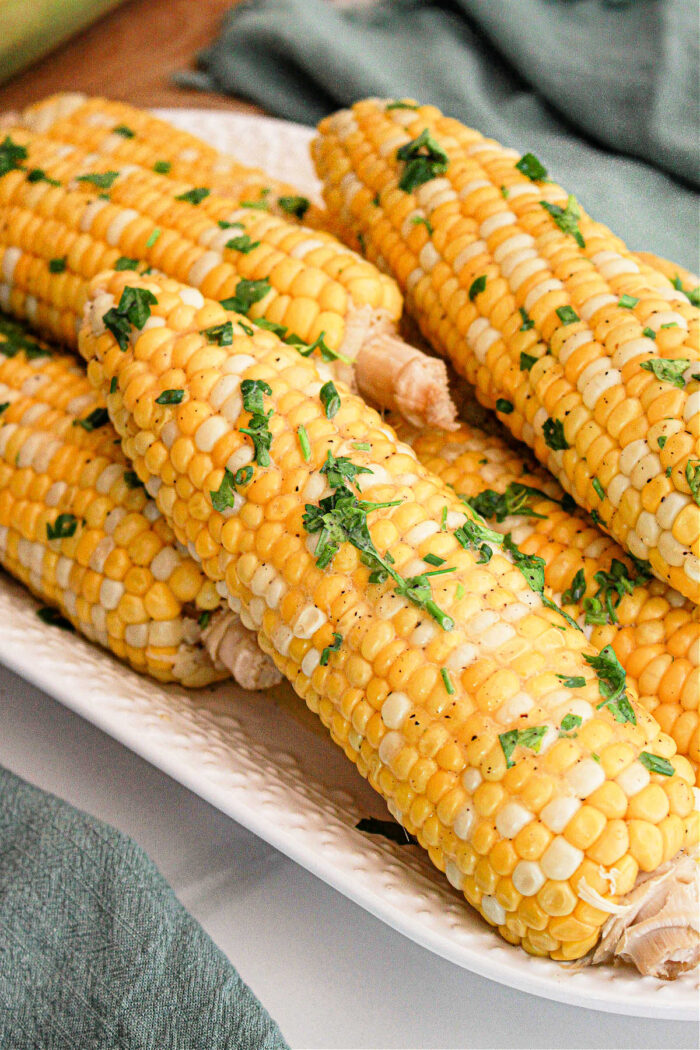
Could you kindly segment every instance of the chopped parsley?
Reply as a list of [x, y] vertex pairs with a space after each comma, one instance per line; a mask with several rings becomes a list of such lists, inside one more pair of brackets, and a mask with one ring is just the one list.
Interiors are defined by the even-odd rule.
[[469, 296], [469, 300], [473, 302], [476, 296], [485, 290], [487, 279], [486, 275], [481, 275], [474, 280], [470, 286], [468, 296]]
[[127, 351], [132, 326], [141, 330], [151, 314], [150, 306], [157, 303], [157, 298], [149, 289], [125, 286], [122, 292], [118, 306], [110, 308], [102, 319], [106, 327], [113, 335], [122, 351]]
[[563, 210], [559, 205], [542, 200], [539, 203], [551, 216], [558, 227], [565, 233], [573, 236], [578, 246], [585, 249], [585, 242], [578, 225], [581, 215], [578, 203], [573, 195], [569, 195], [566, 206]]
[[529, 371], [531, 369], [538, 359], [536, 356], [530, 355], [525, 352], [520, 352], [519, 366], [521, 371]]
[[53, 186], [59, 186], [61, 185], [60, 181], [48, 176], [42, 168], [34, 168], [29, 171], [27, 175], [27, 181], [30, 183], [35, 183], [43, 181]]
[[544, 572], [545, 562], [543, 558], [535, 555], [525, 555], [514, 543], [509, 532], [503, 539], [503, 547], [511, 554], [516, 565], [524, 577], [530, 588], [535, 592], [542, 593], [544, 589], [545, 579]]
[[58, 274], [65, 272], [67, 265], [67, 255], [62, 257], [52, 258], [49, 262], [49, 273]]
[[397, 160], [406, 162], [399, 183], [399, 189], [409, 193], [422, 184], [444, 174], [448, 170], [449, 162], [448, 155], [440, 145], [430, 134], [427, 128], [419, 136], [399, 148], [396, 155]]
[[519, 482], [511, 482], [503, 493], [499, 493], [491, 489], [486, 489], [474, 497], [469, 498], [465, 501], [479, 514], [486, 519], [495, 519], [498, 523], [502, 522], [510, 515], [514, 514], [543, 519], [547, 516], [532, 511], [531, 504], [534, 500], [543, 498], [550, 499], [545, 493], [538, 489], [523, 484]]
[[4, 413], [7, 408], [9, 407], [10, 403], [11, 402], [4, 402], [0, 403], [0, 414]]
[[454, 695], [455, 689], [453, 684], [448, 670], [446, 667], [442, 667], [440, 672], [446, 691], [450, 695]]
[[240, 384], [244, 410], [252, 414], [247, 427], [240, 428], [240, 432], [249, 436], [253, 441], [255, 452], [255, 461], [264, 468], [270, 465], [269, 451], [272, 441], [272, 436], [269, 430], [269, 420], [273, 413], [272, 409], [264, 413], [263, 394], [272, 395], [272, 389], [264, 380], [243, 380]]
[[499, 735], [499, 741], [506, 760], [506, 768], [512, 768], [515, 763], [512, 760], [513, 752], [518, 745], [538, 753], [547, 730], [546, 724], [540, 726], [532, 726], [522, 730], [515, 729]]
[[643, 330], [643, 335], [648, 338], [655, 340], [656, 338], [656, 333], [653, 329], [649, 327], [645, 327]]
[[120, 124], [113, 128], [113, 133], [129, 139], [135, 137], [135, 132], [130, 128], [124, 124]]
[[570, 713], [563, 718], [558, 735], [561, 738], [572, 738], [577, 736], [576, 730], [581, 726], [582, 722], [581, 716]]
[[53, 523], [47, 523], [46, 528], [48, 540], [62, 539], [72, 537], [76, 532], [78, 521], [74, 514], [68, 513], [60, 513]]
[[348, 542], [359, 551], [363, 563], [375, 569], [369, 578], [371, 583], [382, 583], [391, 576], [395, 586], [394, 593], [423, 609], [438, 622], [445, 631], [454, 628], [454, 621], [434, 602], [427, 574], [404, 578], [393, 568], [393, 560], [387, 552], [383, 558], [374, 545], [368, 528], [367, 515], [369, 511], [399, 505], [400, 500], [387, 503], [376, 503], [360, 500], [345, 483], [346, 473], [328, 469], [327, 476], [333, 492], [319, 501], [318, 505], [306, 504], [303, 519], [304, 528], [310, 534], [318, 534], [315, 555], [316, 566], [323, 569], [330, 565], [343, 542]]
[[342, 635], [337, 632], [333, 634], [333, 642], [322, 650], [319, 662], [321, 666], [327, 666], [329, 661], [330, 655], [339, 651], [343, 639]]
[[288, 214], [292, 215], [298, 219], [303, 219], [310, 206], [310, 200], [304, 196], [290, 195], [288, 196], [280, 196], [277, 202], [280, 208]]
[[311, 447], [306, 428], [301, 424], [297, 429], [297, 433], [303, 457], [306, 462], [309, 462], [311, 458]]
[[51, 351], [29, 338], [27, 336], [21, 325], [0, 314], [0, 335], [4, 336], [4, 341], [0, 343], [0, 353], [7, 358], [13, 358], [21, 351], [29, 361], [43, 357], [51, 356]]
[[200, 629], [204, 630], [208, 627], [211, 619], [211, 611], [205, 609], [200, 615], [197, 622]]
[[672, 282], [674, 288], [682, 292], [687, 297], [691, 304], [697, 307], [700, 307], [700, 284], [693, 289], [685, 288], [677, 272]]
[[234, 473], [226, 467], [222, 481], [218, 490], [210, 492], [213, 507], [219, 514], [234, 506], [234, 494], [238, 487], [249, 483], [253, 475], [253, 468], [249, 464]]
[[260, 245], [261, 241], [252, 241], [248, 234], [244, 234], [239, 236], [232, 238], [225, 243], [225, 248], [239, 252], [243, 254], [248, 254]]
[[506, 399], [500, 398], [496, 402], [496, 411], [506, 415], [511, 414], [514, 410], [513, 403]]
[[73, 420], [73, 426], [78, 426], [89, 432], [91, 432], [104, 426], [109, 422], [109, 416], [106, 408], [98, 407], [91, 412], [88, 416], [83, 419], [77, 419]]
[[242, 230], [244, 228], [242, 223], [238, 222], [232, 222], [225, 220], [218, 220], [217, 225], [222, 229], [228, 229], [237, 228]]
[[74, 632], [74, 626], [56, 609], [52, 607], [46, 606], [38, 609], [36, 614], [41, 621], [47, 625], [56, 627], [70, 632]]
[[663, 330], [663, 329], [667, 329], [679, 327], [677, 322], [670, 322], [663, 324], [659, 327]]
[[154, 172], [161, 174], [166, 175], [170, 173], [172, 169], [172, 162], [165, 160], [159, 160], [154, 163], [153, 168]]
[[118, 380], [116, 375], [111, 378], [109, 389], [109, 393], [112, 394], [117, 391], [118, 384]]
[[326, 476], [330, 487], [334, 489], [341, 487], [348, 482], [359, 491], [359, 485], [356, 480], [357, 475], [370, 474], [374, 472], [369, 468], [355, 464], [346, 456], [335, 457], [328, 449], [324, 463], [319, 472]]
[[183, 402], [184, 396], [184, 389], [166, 389], [155, 399], [155, 403], [161, 405], [177, 405]]
[[138, 263], [138, 259], [124, 256], [120, 256], [114, 263], [114, 270], [117, 271], [136, 270]]
[[634, 297], [626, 294], [623, 294], [618, 303], [619, 307], [627, 309], [633, 309], [639, 302], [639, 298]]
[[[309, 344], [304, 343], [298, 335], [292, 333], [282, 338], [284, 342], [296, 348], [302, 357], [310, 357], [318, 348], [322, 361], [327, 362], [338, 360], [349, 365], [353, 363], [350, 359], [329, 347], [325, 341], [325, 331], [320, 333], [314, 342]], [[277, 326], [281, 328], [285, 330], [284, 326]]]
[[461, 600], [465, 594], [465, 589], [462, 583], [458, 583], [456, 589], [455, 595], [457, 600]]
[[508, 199], [510, 194], [509, 188], [502, 184], [500, 187], [501, 194], [504, 199]]
[[76, 177], [76, 181], [91, 184], [101, 189], [110, 189], [115, 181], [119, 176], [119, 172], [111, 170], [103, 173], [90, 173]]
[[139, 478], [135, 471], [131, 470], [124, 471], [123, 479], [129, 488], [133, 489], [143, 487], [143, 483]]
[[569, 588], [562, 593], [562, 604], [573, 604], [579, 601], [586, 591], [586, 583], [584, 569], [579, 569], [575, 574]]
[[431, 553], [429, 553], [424, 556], [423, 561], [435, 567], [438, 567], [445, 564], [445, 559]]
[[548, 179], [548, 172], [546, 168], [533, 153], [527, 151], [515, 165], [515, 168], [520, 171], [523, 175], [532, 181], [544, 181]]
[[[582, 676], [569, 676], [562, 674], [556, 674], [556, 677], [561, 680], [564, 687], [569, 688], [581, 688], [585, 686], [587, 680]], [[567, 718], [579, 717], [578, 716], [568, 715]], [[563, 728], [568, 728], [567, 726], [563, 726]], [[580, 718], [578, 723], [580, 725]]]
[[592, 487], [598, 496], [602, 501], [605, 497], [605, 491], [602, 485], [597, 477], [592, 478]]
[[337, 413], [341, 406], [341, 399], [333, 382], [329, 381], [322, 386], [319, 392], [319, 396], [324, 408], [325, 414], [328, 419], [332, 419]]
[[205, 335], [209, 343], [215, 343], [221, 347], [232, 345], [233, 341], [233, 326], [231, 321], [227, 321], [220, 324], [212, 326], [202, 331], [201, 334]]
[[673, 765], [666, 759], [660, 756], [655, 755], [645, 751], [642, 751], [639, 756], [639, 760], [644, 767], [651, 772], [665, 776], [673, 776], [675, 772]]
[[209, 188], [203, 187], [196, 187], [179, 195], [176, 195], [175, 200], [189, 203], [195, 206], [199, 204], [210, 195], [211, 191]]
[[694, 500], [700, 507], [700, 460], [688, 460], [685, 469], [685, 476]]
[[424, 225], [429, 235], [432, 236], [434, 232], [434, 228], [428, 219], [424, 216], [414, 215], [411, 220], [412, 225]]
[[519, 310], [523, 323], [518, 331], [526, 331], [531, 330], [534, 326], [534, 322], [529, 316], [525, 308], [520, 306]]
[[565, 437], [563, 422], [549, 417], [543, 425], [543, 435], [546, 445], [553, 450], [557, 451], [561, 451], [571, 448]]
[[589, 656], [584, 654], [584, 660], [595, 670], [599, 684], [599, 693], [603, 698], [596, 708], [608, 707], [616, 722], [629, 722], [636, 725], [636, 717], [625, 691], [626, 687], [626, 673], [611, 646], [607, 644], [597, 656]]
[[579, 316], [576, 313], [571, 306], [566, 305], [556, 309], [557, 316], [564, 326], [574, 323], [580, 320]]
[[677, 359], [654, 358], [641, 363], [641, 368], [654, 374], [657, 380], [668, 383], [682, 389], [685, 385], [683, 375], [692, 362], [688, 359], [683, 358]]
[[221, 301], [221, 305], [226, 309], [243, 314], [247, 314], [251, 307], [256, 303], [260, 301], [267, 295], [271, 288], [270, 281], [266, 278], [258, 280], [251, 280], [243, 278], [237, 284], [234, 295]]
[[366, 442], [353, 442], [353, 448], [359, 451], [370, 451], [371, 447], [370, 443]]
[[477, 564], [484, 564], [490, 561], [493, 551], [491, 544], [501, 546], [504, 541], [501, 534], [488, 528], [481, 520], [467, 517], [462, 525], [455, 530], [454, 535], [457, 540], [464, 549], [478, 553]]
[[156, 227], [149, 236], [144, 247], [148, 248], [152, 247], [157, 241], [161, 235], [162, 231], [161, 229]]
[[7, 135], [0, 145], [0, 178], [12, 170], [16, 170], [22, 167], [21, 162], [27, 159], [28, 153], [27, 148], [15, 142]]
[[658, 439], [658, 445], [659, 449], [663, 449], [665, 445], [667, 440], [667, 436], [665, 435], [660, 435]]
[[419, 108], [418, 104], [413, 104], [398, 100], [399, 101], [393, 101], [387, 104], [384, 111], [398, 110], [401, 109], [417, 111]]

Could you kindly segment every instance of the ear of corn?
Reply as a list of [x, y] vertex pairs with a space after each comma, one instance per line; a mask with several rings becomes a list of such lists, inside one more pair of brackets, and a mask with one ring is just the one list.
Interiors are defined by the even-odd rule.
[[0, 342], [0, 563], [42, 600], [58, 609], [79, 631], [129, 663], [163, 681], [178, 681], [186, 685], [203, 685], [225, 676], [224, 667], [215, 668], [200, 644], [200, 617], [219, 607], [217, 592], [196, 564], [179, 550], [172, 532], [124, 458], [101, 398], [94, 392], [75, 361], [5, 325]]
[[[583, 635], [543, 602], [537, 581], [517, 551], [510, 553], [450, 489], [418, 463], [413, 452], [340, 382], [330, 391], [311, 361], [302, 360], [271, 332], [249, 331], [244, 320], [165, 278], [138, 278], [156, 325], [132, 333], [122, 350], [102, 319], [120, 301], [129, 277], [115, 273], [96, 279], [79, 344], [97, 389], [111, 389], [110, 414], [136, 470], [188, 548], [306, 703], [447, 877], [503, 936], [533, 953], [567, 959], [580, 957], [596, 943], [613, 901], [630, 890], [639, 871], [650, 871], [697, 839], [689, 764], [629, 691], [629, 700], [614, 697], [588, 660], [597, 657]], [[202, 330], [233, 320], [233, 341], [226, 347], [208, 343]], [[183, 392], [177, 404], [162, 404], [161, 393], [173, 388]], [[557, 675], [578, 680], [569, 687]]]
[[[0, 203], [3, 207], [0, 306], [74, 346], [88, 281], [102, 269], [154, 267], [219, 300], [230, 299], [257, 323], [271, 325], [302, 352], [345, 364], [346, 375], [384, 407], [395, 408], [413, 422], [449, 426], [454, 414], [443, 364], [405, 345], [394, 332], [402, 301], [395, 283], [327, 234], [295, 227], [272, 214], [239, 206], [235, 202], [127, 163], [117, 170], [81, 150], [23, 130], [11, 129], [9, 141], [21, 157], [0, 178]], [[389, 353], [400, 356], [399, 366], [390, 371], [381, 366]]]
[[331, 217], [365, 245], [367, 254], [395, 276], [406, 296], [406, 305], [431, 343], [474, 385], [478, 396], [518, 438], [527, 443], [573, 497], [633, 556], [649, 561], [655, 573], [687, 597], [698, 600], [700, 577], [700, 310], [662, 274], [633, 256], [619, 239], [591, 218], [553, 181], [531, 153], [522, 158], [431, 107], [405, 103], [399, 108], [371, 98], [322, 121], [313, 151]]
[[252, 206], [315, 227], [323, 219], [321, 210], [298, 192], [291, 184], [272, 178], [261, 169], [244, 165], [232, 156], [224, 154], [197, 137], [145, 111], [121, 102], [75, 93], [58, 93], [27, 107], [21, 115], [21, 124], [34, 133], [46, 135], [60, 142], [73, 144], [90, 153], [106, 158], [112, 166], [133, 163], [181, 181], [209, 187], [214, 194], [246, 201]]
[[611, 645], [645, 708], [653, 714], [663, 731], [674, 737], [679, 753], [689, 758], [697, 773], [700, 762], [700, 732], [697, 721], [700, 698], [700, 609], [648, 573], [644, 564], [635, 564], [615, 542], [595, 527], [584, 512], [566, 504], [567, 496], [553, 479], [496, 437], [465, 424], [452, 434], [429, 430], [418, 432], [399, 426], [398, 435], [412, 447], [423, 464], [481, 512], [492, 528], [511, 536], [525, 554], [543, 559], [545, 581], [557, 603], [582, 626], [593, 645], [599, 650]]

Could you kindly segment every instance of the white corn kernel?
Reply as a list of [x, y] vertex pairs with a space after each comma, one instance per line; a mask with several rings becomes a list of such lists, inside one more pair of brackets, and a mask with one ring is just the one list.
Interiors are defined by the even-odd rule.
[[560, 796], [554, 799], [543, 808], [540, 814], [540, 820], [550, 830], [556, 833], [562, 832], [568, 824], [571, 819], [581, 806], [579, 798]]
[[540, 859], [540, 863], [543, 874], [550, 879], [558, 881], [567, 880], [573, 874], [584, 859], [583, 851], [573, 846], [563, 837], [557, 836], [550, 844]]
[[534, 819], [534, 815], [527, 809], [518, 802], [509, 802], [499, 810], [495, 820], [496, 829], [502, 837], [512, 839], [520, 830]]
[[489, 895], [484, 895], [481, 901], [481, 907], [484, 917], [495, 925], [499, 926], [504, 924], [506, 917], [506, 913], [501, 903], [493, 896]]
[[544, 885], [545, 877], [538, 863], [534, 861], [520, 861], [516, 866], [512, 875], [512, 881], [515, 888], [522, 896], [534, 896], [541, 888]]
[[413, 703], [405, 693], [397, 691], [389, 693], [381, 708], [381, 716], [382, 720], [388, 729], [398, 730], [404, 722], [413, 707]]
[[593, 758], [587, 758], [575, 764], [566, 774], [566, 778], [574, 793], [580, 798], [586, 798], [596, 790], [605, 780], [605, 774], [600, 763], [596, 762]]
[[[475, 823], [476, 817], [471, 803], [465, 802], [456, 813], [452, 829], [457, 838], [463, 841], [468, 841]], [[478, 770], [470, 770], [469, 772], [476, 773]]]

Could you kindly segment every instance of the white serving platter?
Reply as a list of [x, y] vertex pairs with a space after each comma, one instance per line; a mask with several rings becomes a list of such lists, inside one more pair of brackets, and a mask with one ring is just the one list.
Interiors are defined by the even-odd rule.
[[[417, 846], [399, 845], [355, 829], [361, 817], [388, 817], [384, 805], [325, 734], [313, 715], [284, 687], [267, 694], [247, 694], [230, 684], [189, 692], [142, 678], [82, 638], [45, 625], [36, 616], [37, 603], [18, 585], [0, 575], [0, 661], [152, 763], [402, 934], [464, 969], [533, 995], [592, 1009], [641, 1017], [694, 1020], [698, 1010], [698, 973], [668, 983], [642, 977], [628, 968], [599, 967], [573, 970], [547, 959], [534, 958], [506, 943], [468, 907]], [[252, 165], [259, 165], [316, 198], [318, 188], [308, 156], [310, 129], [270, 119], [217, 111], [173, 110], [161, 114]]]

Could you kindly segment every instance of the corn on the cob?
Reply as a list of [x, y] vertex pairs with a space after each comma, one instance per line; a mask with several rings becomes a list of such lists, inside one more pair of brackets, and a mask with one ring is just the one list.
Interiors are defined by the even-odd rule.
[[292, 185], [271, 177], [261, 169], [244, 165], [234, 157], [220, 152], [197, 137], [149, 113], [122, 102], [70, 92], [53, 95], [26, 108], [17, 121], [35, 133], [47, 135], [58, 141], [73, 144], [93, 154], [106, 155], [111, 165], [134, 163], [182, 181], [208, 186], [212, 192], [228, 198], [247, 201], [252, 205], [289, 219], [303, 221], [305, 225], [317, 226], [322, 220], [322, 209], [312, 203]]
[[[244, 320], [167, 278], [137, 278], [136, 286], [156, 323], [146, 331], [132, 330], [123, 350], [106, 326], [133, 278], [112, 273], [96, 279], [79, 344], [95, 386], [106, 392], [111, 417], [134, 467], [181, 539], [292, 684], [350, 758], [449, 879], [503, 936], [533, 953], [568, 959], [581, 957], [596, 943], [614, 903], [632, 888], [639, 871], [652, 871], [698, 839], [697, 815], [692, 814], [692, 769], [649, 714], [629, 697], [608, 652], [600, 661], [584, 636], [547, 605], [531, 565], [506, 545], [441, 482], [418, 463], [413, 452], [341, 383], [329, 388], [311, 362], [301, 359], [271, 332], [249, 330]], [[231, 345], [209, 344], [203, 330], [233, 321]]]
[[[271, 685], [277, 674], [266, 658], [262, 660], [252, 635], [226, 621], [218, 611], [220, 600], [213, 585], [176, 541], [172, 532], [125, 459], [101, 398], [97, 395], [74, 360], [27, 336], [22, 330], [3, 321], [0, 344], [0, 563], [42, 600], [56, 607], [79, 631], [129, 663], [163, 681], [177, 681], [186, 686], [200, 686], [223, 678], [234, 667], [243, 683], [253, 687]], [[227, 636], [223, 660], [212, 661], [202, 638], [203, 628], [212, 615]]]
[[698, 600], [700, 573], [700, 350], [698, 346], [700, 311], [658, 271], [635, 259], [618, 238], [591, 219], [552, 181], [532, 153], [520, 157], [428, 106], [367, 100], [324, 120], [312, 148], [330, 212], [341, 225], [363, 239], [368, 257], [395, 276], [426, 337], [474, 386], [481, 401], [495, 410], [514, 435], [527, 443], [573, 497], [634, 556], [649, 561], [656, 574], [686, 596]]
[[540, 468], [533, 466], [503, 441], [467, 424], [454, 433], [428, 431], [416, 432], [399, 425], [397, 434], [414, 449], [420, 462], [473, 504], [495, 530], [508, 534], [526, 555], [543, 558], [545, 581], [557, 602], [581, 625], [597, 650], [611, 644], [643, 706], [655, 716], [662, 730], [674, 738], [679, 753], [688, 757], [697, 771], [700, 764], [700, 735], [698, 712], [700, 701], [700, 609], [662, 582], [649, 577], [644, 565], [633, 563], [613, 540], [598, 530], [583, 511], [566, 505], [566, 496], [557, 483]]
[[405, 344], [394, 331], [402, 301], [395, 283], [327, 234], [292, 226], [267, 212], [248, 209], [222, 197], [206, 196], [206, 187], [194, 188], [129, 164], [111, 172], [79, 149], [22, 130], [12, 129], [0, 151], [1, 261], [0, 306], [74, 346], [88, 280], [101, 270], [143, 262], [196, 287], [215, 299], [234, 297], [253, 320], [280, 326], [287, 338], [300, 344], [300, 351], [346, 360], [348, 378], [353, 377], [361, 391], [419, 424], [422, 420], [449, 427], [454, 415], [443, 364]]

